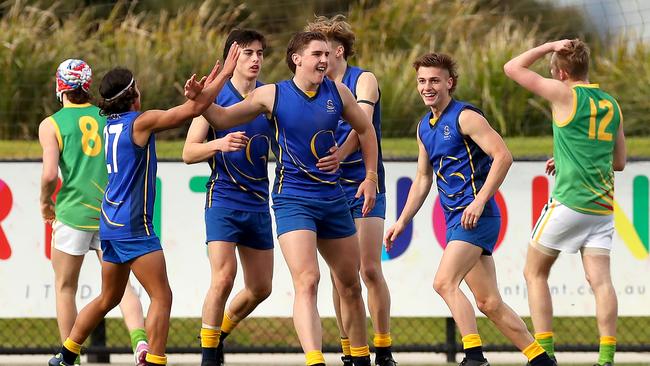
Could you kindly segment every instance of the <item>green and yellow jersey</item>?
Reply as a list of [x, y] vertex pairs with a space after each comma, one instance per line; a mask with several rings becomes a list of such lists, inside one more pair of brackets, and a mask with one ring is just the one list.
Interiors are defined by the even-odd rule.
[[98, 230], [99, 224], [100, 207], [107, 180], [107, 173], [103, 150], [103, 132], [106, 121], [99, 113], [99, 108], [90, 104], [68, 104], [49, 118], [55, 129], [60, 152], [59, 166], [62, 174], [62, 185], [57, 197], [55, 208], [56, 219], [69, 226], [79, 230], [90, 231]]
[[623, 119], [620, 107], [614, 98], [600, 89], [597, 84], [581, 84], [573, 87], [574, 110], [571, 116], [564, 121], [554, 120], [553, 126], [556, 178], [552, 196], [567, 207], [582, 213], [597, 215], [609, 215], [613, 213], [614, 186], [614, 174], [612, 165], [613, 151], [619, 126]]

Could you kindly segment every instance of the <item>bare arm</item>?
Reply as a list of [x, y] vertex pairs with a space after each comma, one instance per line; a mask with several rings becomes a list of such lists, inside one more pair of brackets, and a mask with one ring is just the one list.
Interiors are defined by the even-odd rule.
[[366, 171], [366, 178], [359, 186], [356, 197], [364, 196], [364, 204], [362, 210], [364, 217], [374, 206], [378, 180], [377, 169], [378, 153], [377, 138], [373, 127], [367, 115], [356, 102], [352, 94], [346, 86], [337, 82], [336, 85], [343, 102], [344, 108], [342, 116], [350, 125], [357, 132], [361, 147], [362, 155]]
[[[374, 112], [375, 104], [379, 99], [379, 92], [377, 79], [373, 73], [369, 72], [365, 72], [360, 75], [357, 85], [356, 96], [357, 94], [357, 103], [370, 119], [371, 123]], [[358, 149], [359, 145], [358, 135], [356, 131], [352, 130], [343, 144], [339, 148], [338, 156], [341, 161]]]
[[51, 222], [55, 217], [54, 204], [52, 197], [56, 189], [58, 177], [58, 168], [60, 149], [59, 143], [57, 139], [55, 129], [49, 117], [42, 121], [39, 127], [39, 141], [42, 147], [43, 153], [42, 157], [43, 163], [42, 168], [41, 183], [40, 204], [42, 217], [47, 222]]
[[461, 225], [466, 229], [471, 229], [475, 227], [483, 211], [484, 207], [487, 202], [497, 191], [504, 180], [513, 161], [512, 155], [501, 137], [489, 124], [485, 118], [476, 112], [471, 110], [465, 110], [460, 114], [459, 121], [461, 132], [472, 140], [489, 156], [493, 159], [492, 165], [483, 186], [476, 195], [475, 199], [464, 211], [461, 220]]
[[269, 84], [257, 88], [252, 92], [242, 101], [226, 108], [213, 104], [202, 114], [211, 126], [218, 130], [224, 130], [249, 122], [261, 113], [269, 114], [273, 112], [272, 110], [275, 100], [275, 84]]
[[621, 116], [621, 121], [619, 125], [614, 148], [613, 153], [613, 170], [618, 171], [623, 171], [625, 167], [627, 154], [626, 150], [625, 139], [622, 113]]
[[504, 72], [508, 77], [535, 94], [540, 96], [554, 104], [566, 105], [571, 106], [572, 100], [572, 93], [570, 88], [560, 81], [550, 78], [546, 78], [529, 69], [530, 66], [545, 55], [552, 52], [557, 52], [563, 49], [569, 40], [562, 40], [560, 41], [546, 43], [525, 52], [507, 62], [504, 66]]
[[189, 129], [183, 149], [182, 157], [185, 164], [192, 164], [204, 161], [212, 157], [216, 152], [220, 151], [227, 152], [240, 150], [246, 146], [248, 139], [243, 132], [232, 132], [221, 138], [205, 142], [210, 126], [202, 115], [194, 119]]
[[[133, 141], [140, 146], [144, 146], [147, 142], [151, 133], [175, 128], [189, 120], [202, 114], [211, 105], [222, 88], [232, 75], [240, 52], [239, 46], [235, 42], [230, 49], [223, 68], [217, 75], [220, 68], [218, 60], [210, 74], [207, 78], [207, 84], [200, 94], [193, 99], [188, 100], [184, 103], [178, 106], [165, 110], [150, 110], [145, 112], [138, 116], [134, 122], [133, 129]], [[194, 75], [190, 80], [194, 79]]]
[[416, 177], [409, 191], [408, 197], [402, 212], [394, 225], [387, 230], [384, 240], [387, 250], [391, 249], [394, 242], [404, 229], [417, 213], [421, 207], [429, 193], [433, 182], [433, 170], [429, 160], [428, 154], [424, 146], [419, 137], [419, 132], [417, 138], [419, 151], [418, 156]]

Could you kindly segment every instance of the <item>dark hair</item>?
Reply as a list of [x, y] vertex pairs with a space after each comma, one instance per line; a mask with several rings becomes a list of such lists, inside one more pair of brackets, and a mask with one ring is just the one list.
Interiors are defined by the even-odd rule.
[[289, 42], [287, 49], [286, 56], [286, 61], [289, 68], [294, 74], [296, 70], [296, 66], [292, 58], [293, 54], [300, 53], [308, 46], [310, 42], [315, 41], [320, 41], [327, 42], [326, 36], [319, 32], [299, 32], [294, 34]]
[[226, 60], [229, 50], [231, 46], [236, 41], [240, 47], [248, 46], [255, 41], [260, 41], [263, 50], [266, 49], [266, 40], [264, 36], [260, 33], [254, 30], [250, 29], [235, 29], [230, 32], [227, 38], [224, 46], [223, 55], [223, 60]]
[[90, 102], [93, 96], [88, 92], [79, 87], [78, 88], [71, 90], [63, 92], [63, 93], [71, 103], [78, 104], [82, 104]]
[[420, 67], [433, 67], [447, 70], [449, 75], [452, 79], [452, 86], [449, 92], [451, 94], [455, 91], [459, 77], [456, 68], [456, 63], [452, 57], [446, 54], [440, 53], [429, 53], [421, 56], [417, 58], [413, 64], [416, 71], [418, 71]]
[[567, 47], [560, 51], [555, 53], [555, 67], [565, 71], [572, 80], [586, 80], [588, 77], [590, 54], [589, 48], [584, 42], [579, 39], [573, 39]]
[[[98, 105], [101, 110], [101, 114], [107, 115], [126, 112], [130, 110], [132, 105], [139, 96], [136, 90], [133, 73], [128, 69], [120, 67], [116, 67], [107, 72], [102, 79], [99, 89], [101, 97]], [[119, 97], [115, 98], [119, 93]]]
[[313, 31], [322, 33], [330, 40], [340, 43], [344, 49], [344, 59], [347, 59], [355, 54], [354, 45], [356, 39], [350, 25], [346, 20], [344, 15], [339, 14], [329, 18], [323, 16], [319, 16], [315, 18], [314, 22], [309, 23], [305, 28], [305, 31]]

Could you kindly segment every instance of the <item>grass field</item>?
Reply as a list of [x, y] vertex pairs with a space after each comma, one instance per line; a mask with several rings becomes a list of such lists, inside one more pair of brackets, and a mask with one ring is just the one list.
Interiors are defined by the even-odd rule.
[[[548, 157], [552, 154], [552, 137], [516, 137], [504, 139], [516, 159], [542, 159]], [[38, 160], [41, 156], [41, 149], [38, 141], [10, 140], [0, 140], [0, 160]], [[417, 155], [417, 144], [415, 138], [383, 138], [382, 143], [383, 153], [386, 159], [415, 159]], [[634, 137], [627, 139], [627, 146], [629, 159], [650, 159], [650, 137]], [[169, 160], [180, 160], [184, 141], [166, 141], [162, 140], [156, 142], [158, 158]]]

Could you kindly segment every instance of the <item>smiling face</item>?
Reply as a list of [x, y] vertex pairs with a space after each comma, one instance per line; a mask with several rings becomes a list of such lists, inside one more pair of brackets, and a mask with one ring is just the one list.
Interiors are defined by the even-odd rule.
[[445, 105], [451, 97], [450, 92], [453, 86], [453, 80], [446, 69], [434, 67], [426, 67], [422, 66], [417, 71], [417, 89], [425, 105], [432, 108], [439, 109], [438, 107]]
[[311, 40], [301, 53], [293, 53], [292, 59], [296, 67], [296, 77], [300, 78], [312, 84], [321, 84], [326, 74], [329, 61], [329, 56], [330, 52], [327, 42], [318, 40]]
[[256, 79], [259, 75], [262, 66], [264, 55], [264, 49], [262, 43], [256, 39], [249, 44], [243, 46], [236, 66], [235, 73], [239, 76], [246, 79]]

